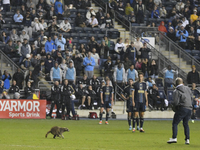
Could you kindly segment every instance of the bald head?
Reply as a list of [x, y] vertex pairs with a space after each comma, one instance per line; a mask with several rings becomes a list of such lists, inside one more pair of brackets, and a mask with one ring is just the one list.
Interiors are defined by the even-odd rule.
[[182, 78], [178, 78], [180, 77], [176, 78], [175, 85], [176, 83], [176, 87], [177, 86], [181, 84], [183, 84], [183, 82]]

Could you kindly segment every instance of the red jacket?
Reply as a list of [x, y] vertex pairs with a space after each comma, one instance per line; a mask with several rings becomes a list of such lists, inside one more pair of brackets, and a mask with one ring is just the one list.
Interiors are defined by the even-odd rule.
[[159, 31], [167, 33], [167, 30], [165, 26], [164, 25], [164, 21], [161, 21], [160, 26], [158, 28]]

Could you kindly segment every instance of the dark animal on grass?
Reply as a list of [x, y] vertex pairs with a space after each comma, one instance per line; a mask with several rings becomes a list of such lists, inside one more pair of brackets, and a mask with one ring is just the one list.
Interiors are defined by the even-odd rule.
[[69, 133], [69, 129], [67, 128], [62, 128], [57, 126], [53, 126], [55, 127], [52, 127], [50, 131], [49, 130], [45, 136], [47, 139], [48, 134], [50, 133], [54, 135], [53, 139], [54, 138], [57, 136], [57, 137], [61, 137], [64, 138], [63, 134], [61, 133], [68, 131]]

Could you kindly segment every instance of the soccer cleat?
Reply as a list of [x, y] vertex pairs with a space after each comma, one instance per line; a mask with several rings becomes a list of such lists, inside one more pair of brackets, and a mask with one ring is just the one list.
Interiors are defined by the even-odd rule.
[[140, 130], [139, 126], [137, 126], [137, 130]]
[[134, 133], [135, 132], [135, 128], [133, 128], [132, 132]]
[[170, 140], [166, 142], [169, 144], [173, 143], [177, 143], [177, 138], [170, 138]]
[[188, 138], [185, 142], [186, 146], [187, 145], [191, 144], [189, 142], [189, 140]]
[[132, 127], [130, 125], [129, 130], [132, 130]]
[[105, 123], [107, 126], [109, 124], [107, 120]]
[[99, 121], [99, 124], [102, 124], [102, 121]]
[[141, 128], [139, 131], [144, 133], [145, 131]]

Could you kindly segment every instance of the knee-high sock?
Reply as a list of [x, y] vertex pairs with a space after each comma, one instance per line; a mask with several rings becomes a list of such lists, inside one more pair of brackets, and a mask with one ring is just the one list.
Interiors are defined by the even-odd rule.
[[143, 128], [144, 118], [142, 117], [140, 117], [140, 128]]
[[138, 117], [136, 118], [137, 126], [139, 126], [139, 118]]
[[107, 111], [106, 116], [106, 121], [108, 121], [109, 113]]
[[133, 122], [132, 120], [133, 123], [132, 125], [134, 129], [135, 127], [136, 119], [137, 118], [133, 117]]
[[102, 120], [102, 115], [104, 114], [100, 112], [100, 120]]
[[131, 117], [129, 115], [129, 113], [127, 119], [128, 117], [128, 125], [131, 126]]

